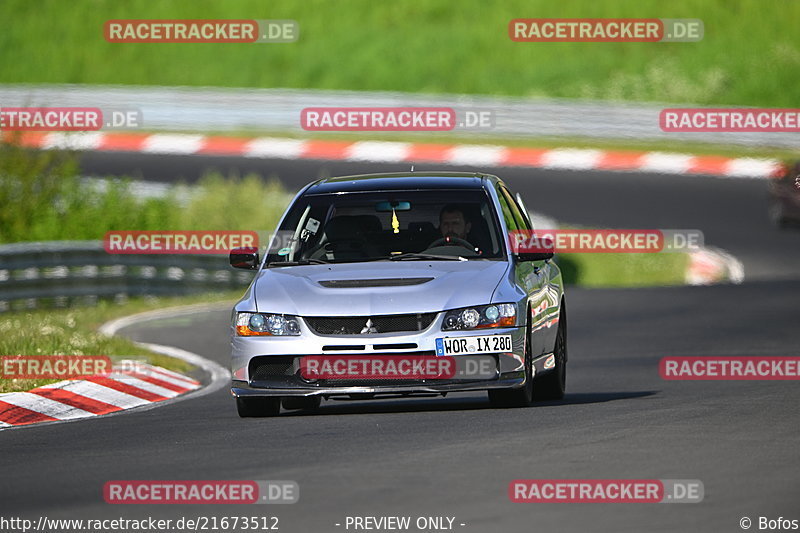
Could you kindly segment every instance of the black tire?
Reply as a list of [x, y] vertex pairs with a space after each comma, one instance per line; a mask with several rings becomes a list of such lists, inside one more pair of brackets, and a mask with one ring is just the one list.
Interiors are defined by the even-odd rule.
[[281, 401], [279, 397], [236, 397], [236, 404], [239, 416], [243, 418], [252, 417], [265, 417], [276, 416], [280, 413]]
[[511, 408], [528, 407], [533, 403], [534, 383], [532, 369], [532, 357], [530, 345], [531, 334], [530, 333], [530, 316], [529, 316], [525, 339], [525, 359], [524, 367], [525, 383], [522, 387], [515, 389], [494, 389], [488, 391], [489, 401], [493, 407], [504, 408]]
[[536, 378], [534, 385], [534, 401], [550, 401], [563, 399], [566, 389], [567, 365], [567, 326], [566, 313], [562, 301], [562, 306], [554, 350], [555, 360], [555, 369]]
[[312, 411], [318, 409], [321, 404], [321, 396], [317, 395], [316, 396], [296, 397], [284, 397], [282, 400], [282, 407], [286, 410], [305, 410]]

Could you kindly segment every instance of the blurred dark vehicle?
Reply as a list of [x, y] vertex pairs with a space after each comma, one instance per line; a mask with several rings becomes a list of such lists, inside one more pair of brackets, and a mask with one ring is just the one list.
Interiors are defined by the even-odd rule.
[[777, 227], [782, 228], [793, 226], [800, 227], [800, 161], [785, 166], [785, 170], [780, 176], [770, 180], [769, 189], [769, 217]]

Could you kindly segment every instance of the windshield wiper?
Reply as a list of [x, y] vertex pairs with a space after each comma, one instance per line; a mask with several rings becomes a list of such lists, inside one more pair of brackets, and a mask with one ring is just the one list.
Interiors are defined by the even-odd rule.
[[318, 259], [302, 259], [295, 261], [275, 261], [267, 263], [267, 267], [276, 266], [297, 266], [315, 264], [329, 264], [329, 262], [324, 260]]
[[405, 253], [389, 257], [389, 260], [393, 261], [410, 260], [446, 260], [467, 261], [467, 259], [461, 256], [455, 256], [443, 255], [420, 253]]

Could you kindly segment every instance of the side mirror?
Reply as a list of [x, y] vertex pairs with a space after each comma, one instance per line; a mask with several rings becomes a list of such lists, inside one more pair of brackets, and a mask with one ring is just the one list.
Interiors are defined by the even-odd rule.
[[539, 261], [552, 259], [554, 257], [554, 253], [552, 252], [532, 253], [534, 252], [527, 252], [523, 253], [513, 254], [517, 261], [525, 262], [530, 261]]
[[230, 265], [235, 268], [248, 269], [254, 270], [258, 268], [260, 263], [259, 258], [258, 249], [254, 247], [239, 247], [231, 250], [229, 256]]
[[525, 239], [513, 241], [512, 246], [513, 255], [516, 260], [522, 262], [551, 260], [554, 256], [555, 244], [552, 238], [546, 237], [535, 237], [535, 233], [533, 239], [528, 235], [529, 241], [525, 241]]

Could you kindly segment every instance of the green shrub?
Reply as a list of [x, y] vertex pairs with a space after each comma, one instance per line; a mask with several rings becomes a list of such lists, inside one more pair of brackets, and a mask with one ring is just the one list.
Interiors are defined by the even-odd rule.
[[[174, 186], [164, 197], [140, 198], [132, 192], [129, 179], [111, 177], [103, 188], [79, 179], [75, 154], [57, 151], [30, 151], [11, 143], [0, 145], [0, 225], [0, 243], [54, 240], [101, 240], [107, 231], [122, 230], [273, 230], [290, 199], [289, 195], [277, 180], [266, 181], [254, 173], [241, 178], [235, 176], [227, 178], [218, 173], [205, 175], [195, 187]], [[188, 202], [179, 201], [179, 190], [188, 191]]]

